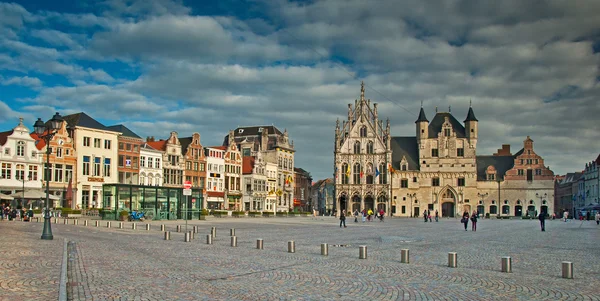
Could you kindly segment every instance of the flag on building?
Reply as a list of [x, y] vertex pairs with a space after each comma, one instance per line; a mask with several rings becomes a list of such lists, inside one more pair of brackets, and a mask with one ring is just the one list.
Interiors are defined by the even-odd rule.
[[381, 174], [380, 173], [377, 167], [376, 166], [375, 173], [375, 177], [377, 177]]
[[348, 176], [349, 177], [351, 173], [350, 165], [349, 164], [346, 172], [346, 176]]

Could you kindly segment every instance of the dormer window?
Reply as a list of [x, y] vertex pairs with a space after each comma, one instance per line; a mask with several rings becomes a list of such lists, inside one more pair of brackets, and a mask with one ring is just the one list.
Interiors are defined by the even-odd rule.
[[487, 180], [490, 181], [494, 181], [495, 179], [495, 174], [488, 174], [487, 176]]
[[372, 141], [369, 141], [367, 144], [367, 153], [369, 154], [373, 154], [374, 152], [374, 145]]
[[451, 130], [447, 128], [448, 129], [444, 129], [444, 136], [448, 137], [451, 136]]
[[486, 170], [486, 180], [488, 181], [492, 181], [496, 180], [496, 170], [494, 166], [490, 165]]
[[360, 129], [360, 137], [367, 137], [367, 128], [366, 126], [362, 126]]
[[243, 129], [239, 129], [238, 132], [239, 133], [241, 133], [239, 134], [243, 133], [244, 130]]
[[407, 164], [402, 164], [401, 166], [401, 170], [404, 171], [408, 170], [407, 169]]

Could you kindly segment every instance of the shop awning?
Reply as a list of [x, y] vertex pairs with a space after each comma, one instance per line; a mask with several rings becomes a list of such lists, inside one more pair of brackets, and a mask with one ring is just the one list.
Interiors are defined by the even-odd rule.
[[14, 198], [14, 197], [4, 194], [0, 193], [0, 200], [13, 200]]
[[[39, 190], [30, 189], [26, 189], [24, 195], [22, 189], [21, 191], [17, 191], [9, 196], [15, 198], [36, 199], [45, 199], [46, 197], [46, 193]], [[60, 200], [60, 198], [51, 194], [50, 193], [49, 198], [49, 199], [54, 200]]]

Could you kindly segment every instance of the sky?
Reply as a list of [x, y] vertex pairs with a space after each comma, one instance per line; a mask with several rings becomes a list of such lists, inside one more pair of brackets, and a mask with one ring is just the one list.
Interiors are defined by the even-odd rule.
[[519, 150], [528, 134], [535, 142], [535, 150], [557, 175], [581, 170], [600, 153], [600, 134], [598, 120], [600, 113], [600, 1], [488, 1], [362, 0], [331, 1], [239, 0], [168, 1], [164, 0], [48, 1], [28, 0], [15, 2], [0, 2], [0, 131], [11, 130], [22, 116], [30, 130], [37, 117], [49, 120], [55, 111], [65, 115], [83, 111], [106, 125], [124, 124], [140, 136], [167, 139], [171, 131], [177, 131], [181, 138], [200, 132], [203, 146], [221, 145], [227, 132], [240, 126], [274, 125], [281, 130], [287, 129], [296, 149], [295, 165], [311, 172], [314, 180], [331, 177], [333, 170], [333, 143], [336, 118], [347, 118], [347, 104], [360, 97], [360, 82], [365, 81], [366, 97], [379, 104], [379, 117], [390, 119], [392, 136], [414, 136], [417, 114], [422, 103], [428, 118], [432, 119], [436, 110], [452, 112], [460, 122], [465, 119], [470, 102], [479, 121], [478, 155], [490, 155], [504, 144], [511, 144], [513, 153]]

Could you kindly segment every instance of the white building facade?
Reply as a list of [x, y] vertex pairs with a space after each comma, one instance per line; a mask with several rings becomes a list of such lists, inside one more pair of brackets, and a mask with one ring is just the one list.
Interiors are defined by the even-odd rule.
[[244, 196], [243, 198], [245, 211], [264, 211], [268, 192], [267, 187], [266, 164], [259, 153], [255, 158], [250, 156], [242, 158], [244, 159], [243, 168], [244, 190]]
[[225, 150], [214, 147], [204, 147], [207, 166], [206, 189], [206, 209], [225, 209], [225, 184], [224, 186], [225, 177], [224, 173], [225, 169], [225, 158], [224, 160]]
[[[23, 118], [19, 118], [19, 123], [15, 128], [10, 131], [0, 133], [0, 193], [10, 194], [23, 191], [24, 187], [26, 191], [30, 189], [42, 192], [42, 184], [43, 176], [42, 167], [43, 165], [42, 160], [45, 149], [41, 150], [37, 149], [35, 139], [30, 135], [30, 131], [23, 123]], [[27, 208], [29, 201], [26, 203], [17, 196], [11, 205], [14, 206], [20, 205]]]
[[162, 164], [163, 152], [155, 149], [151, 147], [148, 143], [144, 143], [140, 148], [140, 185], [155, 186], [163, 186], [163, 171]]

